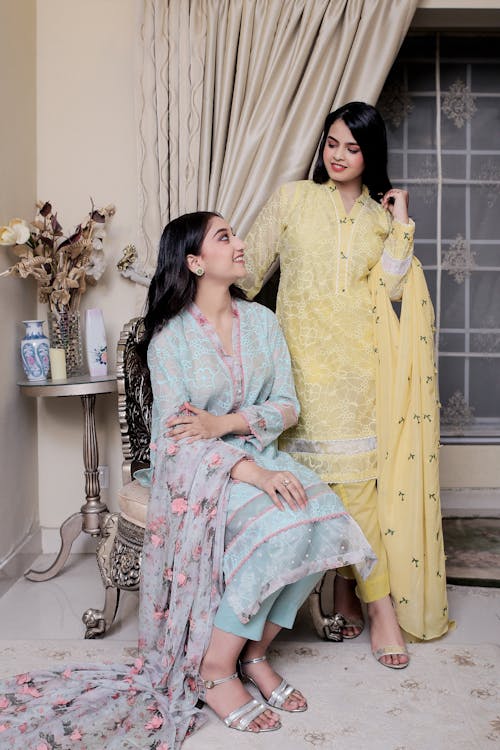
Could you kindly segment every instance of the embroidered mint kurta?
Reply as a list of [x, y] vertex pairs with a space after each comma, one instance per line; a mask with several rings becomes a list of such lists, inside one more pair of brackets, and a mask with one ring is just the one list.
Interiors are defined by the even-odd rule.
[[251, 298], [259, 291], [267, 274], [279, 259], [281, 273], [276, 312], [284, 332], [291, 355], [295, 384], [301, 408], [300, 420], [281, 437], [280, 446], [303, 464], [317, 472], [323, 480], [332, 483], [365, 481], [377, 476], [375, 349], [373, 333], [373, 305], [368, 283], [372, 269], [382, 259], [382, 279], [391, 298], [398, 298], [412, 258], [414, 226], [412, 220], [407, 226], [392, 220], [390, 214], [371, 198], [366, 187], [350, 212], [346, 212], [340, 195], [333, 182], [320, 185], [308, 180], [286, 184], [275, 192], [258, 216], [247, 238], [246, 263], [249, 274], [242, 286]]

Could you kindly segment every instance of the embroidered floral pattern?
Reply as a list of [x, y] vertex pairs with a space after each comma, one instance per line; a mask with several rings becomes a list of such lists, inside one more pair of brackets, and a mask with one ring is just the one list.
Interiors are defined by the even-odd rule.
[[442, 107], [442, 112], [451, 120], [452, 120], [457, 128], [462, 128], [466, 121], [470, 120], [477, 110], [475, 102], [475, 98], [471, 93], [470, 88], [461, 80], [457, 79], [443, 96]]
[[472, 269], [476, 268], [475, 257], [475, 253], [470, 250], [470, 246], [459, 233], [453, 242], [447, 250], [443, 252], [442, 268], [448, 271], [455, 281], [459, 284], [463, 283], [466, 277], [469, 276]]

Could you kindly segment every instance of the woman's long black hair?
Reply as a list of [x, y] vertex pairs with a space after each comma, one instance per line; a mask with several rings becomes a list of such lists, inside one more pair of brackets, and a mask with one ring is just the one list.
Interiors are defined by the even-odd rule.
[[320, 184], [325, 183], [329, 178], [324, 162], [323, 153], [330, 127], [336, 120], [341, 119], [349, 129], [360, 147], [365, 165], [362, 180], [367, 187], [372, 198], [379, 202], [383, 196], [392, 186], [387, 173], [387, 139], [384, 121], [376, 108], [364, 102], [351, 102], [346, 104], [329, 114], [326, 118], [317, 160], [313, 172], [313, 181]]
[[[152, 337], [158, 331], [170, 320], [194, 300], [196, 291], [196, 277], [188, 268], [186, 260], [187, 255], [200, 255], [202, 245], [212, 219], [221, 215], [214, 212], [199, 211], [182, 215], [165, 225], [160, 241], [156, 269], [149, 287], [144, 318], [144, 333], [138, 346], [139, 352], [143, 360], [147, 362], [147, 350]], [[232, 284], [229, 291], [233, 297], [246, 299], [244, 292]]]

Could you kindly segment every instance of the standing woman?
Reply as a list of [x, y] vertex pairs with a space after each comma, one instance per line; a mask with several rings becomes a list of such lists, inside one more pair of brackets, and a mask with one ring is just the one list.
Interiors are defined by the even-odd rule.
[[[417, 320], [430, 327], [432, 306], [418, 261], [412, 260], [414, 224], [408, 215], [408, 192], [392, 188], [387, 173], [387, 142], [384, 122], [375, 107], [362, 102], [352, 102], [327, 115], [313, 179], [285, 184], [273, 194], [257, 218], [247, 238], [247, 276], [242, 287], [253, 298], [279, 260], [281, 271], [276, 310], [289, 347], [301, 414], [298, 424], [283, 435], [279, 446], [328, 482], [360, 525], [378, 557], [378, 564], [365, 582], [354, 569], [359, 596], [367, 604], [373, 656], [388, 668], [404, 668], [409, 660], [397, 617], [406, 631], [419, 640], [441, 636], [448, 628], [444, 567], [437, 486], [426, 487], [415, 500], [411, 514], [396, 508], [399, 526], [393, 529], [392, 497], [377, 495], [386, 461], [398, 455], [397, 447], [389, 456], [386, 439], [381, 440], [381, 425], [387, 424], [384, 414], [392, 398], [375, 398], [382, 387], [381, 374], [390, 365], [386, 339], [395, 335], [390, 299], [408, 300], [422, 294], [424, 321], [418, 308], [408, 324], [419, 330]], [[343, 638], [354, 638], [363, 630], [362, 612], [348, 570], [335, 577], [335, 609], [344, 616]], [[436, 407], [434, 367], [425, 377], [431, 400], [425, 415], [429, 423]], [[387, 557], [387, 553], [394, 538], [407, 552], [404, 559]], [[422, 588], [423, 577], [433, 576], [425, 595], [413, 596], [412, 587]], [[399, 466], [390, 465], [394, 483], [407, 469], [398, 458]], [[430, 348], [425, 354], [432, 359], [432, 332], [419, 333]], [[423, 494], [434, 496], [431, 512], [425, 509]], [[418, 487], [407, 491], [399, 490], [399, 503]], [[398, 575], [404, 582], [392, 585]], [[417, 424], [426, 422], [422, 413]], [[432, 417], [433, 430], [439, 421]]]

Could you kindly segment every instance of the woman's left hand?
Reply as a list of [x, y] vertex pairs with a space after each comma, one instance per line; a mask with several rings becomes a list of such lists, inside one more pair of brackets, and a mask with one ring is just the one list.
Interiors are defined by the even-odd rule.
[[404, 224], [409, 224], [409, 219], [408, 212], [409, 196], [408, 191], [400, 189], [391, 189], [385, 193], [382, 199], [381, 204], [385, 209], [389, 211], [394, 219]]
[[191, 412], [191, 415], [187, 415], [173, 416], [167, 421], [168, 435], [176, 441], [187, 438], [189, 443], [199, 439], [207, 439], [220, 437], [225, 433], [221, 422], [221, 418], [206, 411], [198, 408], [187, 402], [184, 406], [185, 410]]

